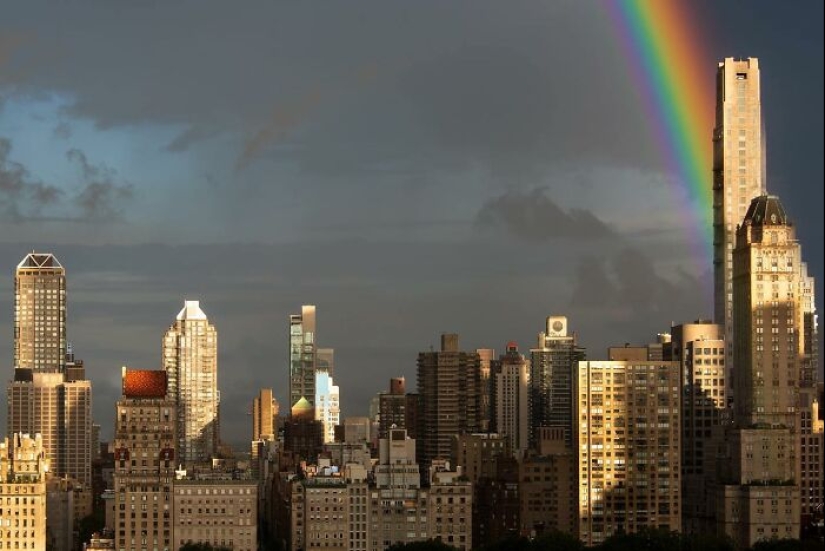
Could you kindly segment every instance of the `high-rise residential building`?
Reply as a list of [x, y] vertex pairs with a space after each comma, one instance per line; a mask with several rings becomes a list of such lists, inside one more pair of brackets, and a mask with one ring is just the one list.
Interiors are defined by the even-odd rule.
[[453, 435], [479, 432], [481, 415], [480, 378], [480, 358], [476, 352], [468, 352], [459, 350], [459, 338], [457, 334], [442, 334], [440, 351], [420, 352], [417, 361], [417, 384], [420, 397], [419, 463], [425, 472], [435, 458], [447, 459], [450, 455]]
[[736, 387], [736, 376], [739, 369], [733, 362], [733, 347], [737, 339], [733, 320], [734, 296], [733, 284], [734, 272], [733, 252], [736, 246], [736, 229], [743, 219], [752, 199], [766, 193], [765, 136], [761, 115], [760, 82], [759, 62], [756, 58], [739, 59], [727, 58], [718, 65], [716, 87], [716, 120], [713, 135], [713, 222], [715, 322], [723, 326], [727, 344], [728, 400], [735, 399], [731, 390]]
[[680, 447], [680, 367], [677, 362], [655, 361], [582, 361], [578, 366], [575, 382], [577, 433], [576, 444], [579, 472], [579, 537], [587, 546], [597, 545], [615, 533], [632, 533], [644, 528], [658, 528], [678, 532], [681, 526]]
[[[274, 503], [278, 513], [276, 534], [281, 540], [283, 548], [289, 551], [299, 551], [307, 549], [327, 549], [331, 551], [365, 551], [373, 549], [369, 544], [371, 532], [370, 505], [366, 469], [359, 465], [348, 465], [344, 470], [331, 466], [328, 460], [321, 460], [318, 465], [308, 465], [302, 476], [279, 480], [277, 484], [281, 498]], [[378, 549], [386, 549], [386, 545]]]
[[176, 446], [179, 463], [207, 461], [217, 455], [219, 440], [218, 420], [219, 410], [217, 332], [201, 308], [198, 301], [187, 300], [163, 338], [163, 368], [168, 375], [169, 396], [178, 404], [176, 435], [178, 439]]
[[167, 394], [168, 370], [135, 370], [124, 367], [122, 371], [122, 395], [116, 406], [115, 433], [115, 464], [114, 481], [115, 509], [114, 530], [117, 549], [126, 551], [159, 550], [173, 550], [173, 507], [172, 494], [177, 462], [175, 447], [178, 441], [176, 437], [176, 402]]
[[406, 428], [406, 386], [404, 377], [395, 377], [390, 379], [390, 385], [389, 392], [383, 392], [379, 394], [379, 438], [388, 438], [390, 428]]
[[279, 402], [273, 397], [273, 392], [271, 388], [263, 388], [253, 400], [252, 414], [253, 422], [252, 441], [267, 440], [277, 440], [278, 428]]
[[[424, 539], [430, 536], [427, 514], [427, 493], [421, 490], [420, 481], [419, 466], [416, 462], [416, 440], [409, 438], [404, 428], [391, 428], [387, 436], [379, 439], [379, 454], [378, 461], [374, 468], [374, 491], [377, 495], [369, 509], [371, 520], [375, 520], [370, 532], [371, 550], [377, 551], [397, 543], [407, 543]], [[396, 506], [403, 502], [403, 507]]]
[[815, 388], [818, 378], [819, 362], [818, 345], [819, 341], [818, 332], [818, 316], [815, 303], [815, 284], [813, 276], [809, 275], [807, 263], [803, 262], [801, 266], [801, 287], [800, 296], [803, 315], [803, 329], [802, 333], [803, 343], [802, 371], [799, 384], [804, 388]]
[[63, 374], [55, 372], [39, 372], [26, 368], [15, 369], [15, 380], [9, 383], [7, 390], [7, 434], [11, 435], [19, 433], [40, 434], [43, 448], [50, 461], [52, 472], [60, 472], [60, 452], [61, 404], [59, 387], [63, 382]]
[[323, 424], [324, 429], [324, 442], [335, 442], [335, 427], [340, 424], [340, 390], [338, 386], [334, 384], [331, 374], [325, 369], [320, 369], [316, 371], [315, 418]]
[[293, 407], [303, 398], [310, 402], [314, 407], [315, 393], [315, 373], [317, 366], [316, 341], [316, 307], [312, 305], [302, 305], [301, 314], [290, 315], [289, 358], [290, 377], [289, 382], [289, 408]]
[[381, 392], [378, 397], [379, 412], [378, 419], [378, 434], [373, 436], [379, 438], [388, 438], [390, 428], [405, 428], [410, 439], [416, 437], [418, 404], [419, 394], [406, 393], [406, 382], [404, 377], [395, 377], [390, 379], [389, 392]]
[[15, 299], [14, 378], [7, 388], [7, 434], [23, 433], [40, 434], [53, 474], [70, 477], [88, 489], [91, 483], [91, 383], [86, 380], [82, 360], [76, 360], [66, 340], [66, 272], [54, 255], [32, 252], [19, 263], [15, 275]]
[[665, 359], [678, 362], [680, 366], [682, 395], [681, 413], [682, 423], [682, 529], [688, 533], [700, 533], [715, 529], [712, 502], [713, 483], [715, 479], [715, 451], [721, 428], [726, 419], [725, 348], [722, 326], [705, 320], [697, 320], [692, 323], [681, 324], [671, 328], [672, 340], [665, 350]]
[[798, 422], [798, 400], [803, 342], [804, 315], [800, 297], [801, 249], [795, 235], [795, 229], [777, 197], [764, 195], [753, 200], [737, 233], [737, 246], [734, 252], [734, 332], [737, 336], [734, 345], [734, 358], [738, 376], [735, 381], [735, 418], [738, 425], [745, 427], [757, 424], [795, 428]]
[[567, 318], [563, 316], [549, 316], [546, 321], [546, 331], [539, 333], [537, 347], [531, 351], [530, 390], [529, 395], [530, 441], [534, 446], [539, 427], [564, 427], [567, 445], [571, 445], [574, 433], [572, 387], [574, 375], [579, 361], [585, 358], [584, 349], [578, 346], [576, 336], [568, 332]]
[[494, 426], [497, 433], [507, 438], [509, 444], [509, 448], [512, 452], [523, 453], [529, 447], [529, 389], [530, 363], [518, 350], [516, 343], [510, 341], [506, 348], [506, 353], [500, 356], [498, 360], [493, 363], [492, 373], [493, 407]]
[[803, 277], [803, 265], [794, 227], [777, 196], [763, 195], [753, 199], [736, 234], [737, 240], [733, 255], [733, 290], [734, 360], [736, 369], [733, 426], [728, 430], [720, 447], [719, 483], [717, 500], [721, 505], [716, 514], [719, 530], [730, 535], [738, 546], [750, 546], [761, 538], [798, 538], [800, 531], [801, 510], [800, 493], [804, 494], [801, 455], [803, 405], [800, 394], [805, 365], [805, 307], [802, 297], [804, 288], [812, 284]]
[[0, 515], [0, 549], [38, 550], [47, 549], [46, 510], [46, 479], [49, 468], [49, 463], [39, 434], [33, 437], [28, 434], [16, 433], [0, 442], [0, 501], [2, 508]]
[[823, 491], [825, 487], [823, 483], [825, 460], [825, 422], [822, 417], [823, 404], [816, 396], [814, 388], [805, 387], [800, 390], [800, 427], [798, 440], [799, 444], [799, 466], [801, 527], [804, 528], [823, 521]]
[[92, 406], [91, 382], [87, 380], [66, 381], [64, 373], [39, 371], [25, 368], [15, 370], [15, 379], [7, 388], [7, 434], [23, 433], [42, 434], [42, 444], [50, 462], [51, 472], [63, 477], [67, 476], [84, 485], [87, 491], [91, 488], [92, 438], [91, 410]]
[[43, 372], [62, 372], [65, 364], [67, 348], [66, 325], [66, 271], [53, 254], [31, 252], [17, 266], [15, 277], [14, 367], [31, 369]]
[[87, 380], [78, 380], [69, 382], [65, 382], [58, 387], [59, 391], [61, 409], [60, 462], [61, 474], [74, 479], [82, 484], [87, 492], [91, 490], [92, 478], [91, 468], [93, 457], [92, 402], [92, 395], [91, 382]]
[[801, 337], [803, 341], [802, 350], [800, 380], [800, 477], [802, 528], [821, 521], [825, 512], [822, 507], [825, 502], [825, 486], [822, 481], [825, 476], [825, 425], [822, 418], [823, 404], [822, 399], [818, 394], [817, 387], [819, 368], [818, 341], [818, 319], [815, 303], [815, 286], [813, 277], [809, 275], [807, 264], [803, 262], [801, 266], [801, 288], [799, 292], [803, 317], [803, 325]]
[[492, 365], [495, 360], [495, 349], [490, 349], [482, 348], [476, 350], [480, 360], [480, 379], [481, 413], [480, 430], [483, 432], [489, 432], [494, 424], [495, 412], [492, 403], [494, 397], [492, 388], [494, 383], [492, 380]]

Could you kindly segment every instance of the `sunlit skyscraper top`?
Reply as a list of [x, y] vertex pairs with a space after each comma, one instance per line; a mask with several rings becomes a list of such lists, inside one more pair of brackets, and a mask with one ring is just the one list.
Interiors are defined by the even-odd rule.
[[67, 341], [66, 332], [66, 284], [65, 269], [52, 253], [37, 253], [33, 251], [18, 264], [15, 278], [14, 368], [28, 368], [43, 372], [62, 372], [65, 362]]
[[164, 368], [167, 373], [169, 395], [178, 403], [178, 454], [183, 462], [208, 460], [216, 455], [219, 441], [219, 422], [218, 415], [219, 393], [217, 386], [217, 332], [199, 305], [199, 301], [187, 301], [163, 339], [163, 356]]

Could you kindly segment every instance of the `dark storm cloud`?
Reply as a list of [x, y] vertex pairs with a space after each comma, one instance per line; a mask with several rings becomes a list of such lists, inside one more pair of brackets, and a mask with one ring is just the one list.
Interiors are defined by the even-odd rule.
[[36, 7], [15, 9], [14, 26], [33, 29], [36, 39], [19, 46], [27, 61], [25, 77], [19, 81], [19, 94], [33, 89], [50, 90], [67, 99], [66, 115], [93, 121], [101, 129], [143, 124], [182, 125], [183, 129], [165, 148], [183, 152], [193, 144], [217, 134], [233, 136], [239, 153], [235, 164], [242, 167], [251, 157], [274, 154], [266, 147], [312, 119], [312, 131], [300, 136], [305, 169], [324, 168], [344, 141], [359, 145], [346, 153], [356, 167], [393, 157], [440, 166], [480, 161], [503, 173], [509, 170], [534, 171], [556, 159], [609, 158], [626, 163], [646, 154], [636, 141], [617, 139], [640, 113], [618, 53], [612, 47], [606, 16], [598, 6], [564, 1], [549, 6], [522, 4], [518, 10], [496, 2], [476, 2], [471, 11], [460, 5], [424, 1], [413, 4], [365, 2], [355, 4], [255, 3], [253, 9], [235, 10], [229, 18], [224, 3], [142, 4], [119, 5], [83, 4], [68, 6], [48, 4], [52, 17], [40, 18]]
[[[33, 177], [25, 166], [10, 159], [12, 144], [8, 138], [0, 138], [0, 211], [13, 222], [39, 221], [64, 222], [94, 222], [115, 220], [122, 214], [122, 202], [129, 200], [133, 195], [133, 185], [119, 181], [116, 171], [103, 164], [93, 166], [82, 151], [75, 149], [67, 151], [67, 158], [78, 165], [80, 172], [80, 186], [72, 196], [70, 202], [65, 201], [66, 192], [55, 186], [41, 182]], [[79, 209], [78, 215], [73, 207]]]
[[27, 168], [9, 158], [12, 148], [12, 142], [6, 138], [0, 138], [0, 212], [16, 221], [39, 218], [43, 208], [57, 203], [61, 200], [62, 191], [55, 187], [43, 183], [33, 178]]
[[285, 105], [279, 103], [274, 109], [265, 126], [257, 131], [252, 137], [245, 142], [243, 150], [235, 164], [235, 169], [240, 170], [256, 157], [260, 155], [263, 149], [284, 138], [288, 132], [305, 122], [313, 112], [317, 110], [322, 104], [332, 102], [349, 88], [359, 88], [367, 85], [376, 75], [376, 66], [368, 65], [343, 78], [338, 78], [327, 86], [316, 86], [299, 96], [295, 101]]
[[102, 221], [113, 220], [121, 217], [123, 210], [122, 203], [132, 198], [134, 194], [134, 188], [132, 184], [119, 182], [117, 171], [103, 164], [97, 165], [91, 164], [84, 153], [77, 149], [71, 149], [66, 154], [67, 158], [79, 166], [81, 178], [81, 187], [73, 201], [81, 209], [81, 219], [92, 221]]
[[589, 211], [582, 209], [562, 210], [547, 194], [547, 189], [537, 188], [529, 192], [509, 191], [498, 197], [488, 200], [481, 208], [476, 217], [476, 226], [481, 228], [500, 227], [520, 238], [533, 241], [544, 241], [551, 238], [574, 238], [581, 239], [610, 237], [614, 234], [609, 227]]
[[217, 128], [204, 125], [192, 124], [185, 130], [179, 134], [163, 148], [167, 151], [175, 153], [187, 151], [192, 145], [200, 141], [217, 135], [219, 131]]
[[660, 273], [650, 258], [634, 247], [626, 246], [604, 258], [584, 257], [578, 262], [576, 284], [572, 294], [571, 306], [579, 306], [595, 310], [618, 311], [630, 319], [661, 319], [668, 316], [686, 316], [691, 319], [708, 314], [702, 310], [701, 302], [696, 302], [697, 291], [704, 289], [708, 282], [683, 272], [665, 277]]
[[646, 255], [631, 246], [607, 252], [601, 256], [582, 257], [576, 262], [575, 277], [570, 283], [572, 290], [568, 304], [563, 311], [568, 313], [571, 325], [588, 347], [587, 354], [589, 359], [606, 359], [606, 347], [630, 343], [638, 345], [654, 342], [658, 333], [669, 332], [673, 324], [688, 323], [698, 319], [711, 319], [712, 308], [711, 301], [704, 290], [711, 287], [711, 274], [709, 270], [698, 277], [682, 272], [666, 274], [656, 267]]

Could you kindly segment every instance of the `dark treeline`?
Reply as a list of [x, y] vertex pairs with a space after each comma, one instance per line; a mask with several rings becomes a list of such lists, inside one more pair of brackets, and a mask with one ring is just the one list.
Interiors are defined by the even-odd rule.
[[[478, 551], [736, 551], [731, 541], [727, 537], [712, 535], [684, 535], [673, 532], [649, 530], [631, 534], [620, 534], [611, 537], [602, 544], [588, 548], [572, 535], [561, 533], [551, 533], [538, 538], [514, 537], [487, 544], [477, 544], [473, 547]], [[809, 540], [771, 540], [758, 542], [749, 551], [822, 551], [823, 547], [819, 539]], [[397, 544], [389, 547], [387, 551], [455, 551], [455, 548], [439, 541], [425, 541], [406, 544]]]

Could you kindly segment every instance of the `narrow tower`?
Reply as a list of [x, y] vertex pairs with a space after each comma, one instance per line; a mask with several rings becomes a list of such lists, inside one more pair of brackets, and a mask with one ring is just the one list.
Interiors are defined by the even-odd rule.
[[563, 427], [565, 432], [565, 443], [571, 447], [574, 433], [573, 424], [573, 403], [572, 390], [574, 374], [579, 362], [585, 359], [585, 352], [583, 348], [578, 347], [575, 335], [568, 334], [567, 318], [563, 316], [551, 316], [546, 319], [546, 331], [539, 334], [537, 348], [531, 350], [531, 365], [529, 399], [530, 441], [534, 446], [537, 440], [539, 427]]
[[209, 460], [216, 455], [219, 440], [218, 421], [219, 394], [217, 386], [217, 332], [199, 305], [199, 301], [185, 301], [184, 307], [178, 314], [174, 323], [167, 332], [163, 341], [163, 365], [168, 377], [169, 395], [178, 405], [177, 427], [178, 455], [181, 463]]
[[289, 404], [290, 408], [294, 407], [302, 398], [306, 399], [310, 404], [314, 406], [315, 394], [315, 375], [317, 359], [316, 347], [315, 306], [311, 305], [302, 305], [301, 314], [290, 315], [289, 358], [290, 379], [289, 384], [290, 399]]
[[717, 74], [716, 124], [713, 135], [714, 293], [714, 321], [723, 326], [727, 345], [728, 401], [735, 400], [733, 390], [736, 386], [732, 349], [735, 342], [735, 328], [733, 322], [733, 251], [736, 246], [736, 227], [743, 220], [752, 198], [766, 194], [765, 156], [765, 138], [761, 116], [759, 63], [756, 58], [739, 59], [727, 58], [719, 64]]
[[17, 266], [15, 277], [14, 367], [31, 369], [41, 372], [62, 372], [65, 364], [67, 342], [66, 337], [66, 271], [53, 254], [31, 252]]

